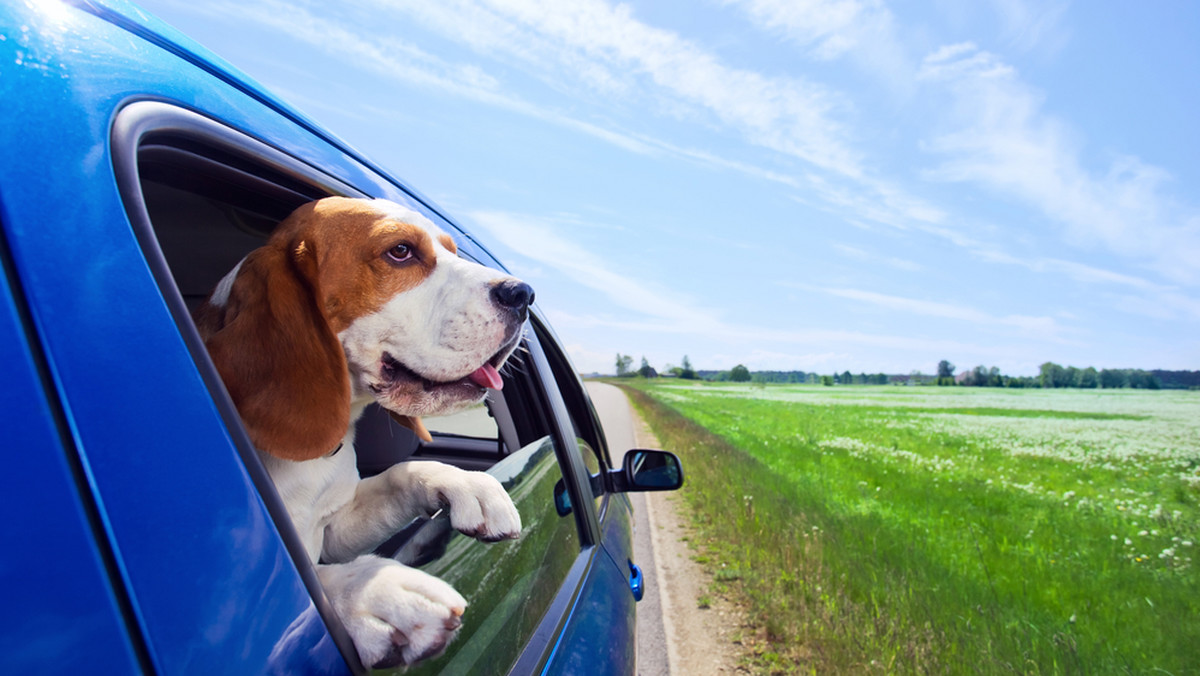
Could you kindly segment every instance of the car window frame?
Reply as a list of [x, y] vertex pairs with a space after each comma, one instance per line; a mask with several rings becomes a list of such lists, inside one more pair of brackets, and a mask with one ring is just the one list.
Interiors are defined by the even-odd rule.
[[325, 594], [302, 540], [294, 527], [283, 502], [257, 454], [232, 400], [209, 355], [159, 244], [142, 192], [139, 150], [149, 139], [191, 139], [256, 161], [301, 181], [308, 181], [334, 191], [363, 196], [357, 189], [309, 166], [256, 138], [199, 113], [171, 103], [144, 100], [127, 103], [115, 115], [111, 131], [111, 155], [119, 193], [131, 226], [157, 285], [181, 336], [245, 467], [330, 636], [353, 673], [366, 674], [350, 635]]
[[[186, 346], [233, 443], [328, 632], [353, 673], [368, 673], [359, 661], [352, 640], [325, 595], [314, 568], [274, 486], [266, 472], [200, 336], [159, 243], [142, 194], [139, 149], [148, 141], [190, 140], [247, 161], [251, 169], [264, 168], [325, 193], [372, 198], [378, 190], [363, 190], [242, 130], [172, 101], [140, 99], [127, 102], [115, 113], [110, 136], [113, 167], [121, 200], [146, 262]], [[557, 646], [554, 641], [569, 620], [598, 554], [601, 529], [592, 501], [582, 499], [590, 480], [575, 438], [568, 408], [537, 331], [526, 336], [526, 359], [540, 412], [545, 416], [563, 474], [574, 502], [588, 507], [574, 510], [580, 549], [558, 591], [510, 673], [529, 673], [549, 663]], [[536, 307], [529, 320], [536, 323], [556, 354], [561, 351]], [[472, 241], [470, 236], [455, 227], [455, 234]], [[429, 208], [439, 221], [445, 221], [441, 214]]]

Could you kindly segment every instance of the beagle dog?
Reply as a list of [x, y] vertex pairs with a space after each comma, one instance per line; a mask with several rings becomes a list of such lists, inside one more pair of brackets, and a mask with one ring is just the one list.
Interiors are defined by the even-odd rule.
[[533, 290], [520, 280], [458, 257], [453, 239], [420, 214], [390, 201], [331, 197], [301, 206], [278, 226], [265, 245], [243, 258], [193, 314], [212, 359], [307, 550], [330, 602], [350, 633], [363, 665], [381, 667], [412, 663], [439, 654], [457, 633], [467, 601], [450, 586], [434, 576], [369, 553], [417, 516], [448, 508], [452, 528], [486, 542], [519, 537], [520, 515], [501, 484], [491, 476], [434, 462], [403, 462], [376, 476], [359, 480], [354, 445], [355, 420], [374, 401], [427, 442], [431, 438], [420, 417], [447, 414], [481, 402], [488, 390], [503, 387], [499, 371], [520, 340]]

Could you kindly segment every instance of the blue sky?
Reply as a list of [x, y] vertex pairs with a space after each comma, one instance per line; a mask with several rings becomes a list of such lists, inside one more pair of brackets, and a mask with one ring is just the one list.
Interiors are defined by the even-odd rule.
[[537, 290], [538, 300], [581, 371], [612, 372], [618, 351], [661, 368], [688, 356], [695, 367], [906, 373], [933, 372], [942, 358], [964, 369], [983, 364], [1014, 375], [1033, 374], [1044, 360], [1083, 367], [1200, 369], [1200, 84], [1200, 3], [1058, 2], [1054, 0], [933, 0], [919, 4], [863, 0], [706, 0], [611, 3], [604, 0], [361, 0], [341, 3], [312, 0], [147, 0], [141, 4], [226, 59], [446, 208]]

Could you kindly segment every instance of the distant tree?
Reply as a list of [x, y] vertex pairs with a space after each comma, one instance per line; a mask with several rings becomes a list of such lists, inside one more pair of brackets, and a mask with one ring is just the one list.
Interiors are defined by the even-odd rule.
[[747, 382], [751, 380], [751, 373], [744, 365], [739, 364], [729, 371], [729, 380], [736, 382]]
[[1072, 366], [1068, 366], [1063, 369], [1062, 380], [1062, 387], [1079, 387], [1080, 371], [1077, 367]]
[[1079, 372], [1078, 387], [1091, 389], [1099, 387], [1099, 375], [1094, 367], [1090, 366]]
[[1200, 371], [1174, 370], [1165, 370], [1157, 369], [1149, 372], [1156, 378], [1164, 389], [1200, 389]]
[[823, 386], [834, 386], [834, 376], [828, 375], [820, 376], [820, 381]]
[[849, 385], [853, 383], [853, 377], [851, 373], [847, 370], [841, 374], [841, 384], [845, 385]]
[[1066, 372], [1061, 366], [1052, 362], [1045, 362], [1039, 366], [1039, 377], [1040, 383], [1042, 388], [1053, 388], [1065, 386], [1065, 378]]
[[1117, 369], [1103, 369], [1100, 373], [1100, 387], [1108, 389], [1113, 389], [1125, 387], [1127, 383], [1125, 372]]
[[643, 356], [641, 360], [641, 364], [638, 370], [638, 375], [644, 378], [657, 378], [659, 373], [650, 365], [647, 359]]
[[696, 379], [697, 377], [696, 373], [692, 366], [688, 356], [684, 355], [682, 360], [682, 364], [679, 377], [683, 379]]
[[946, 385], [955, 385], [954, 375], [955, 366], [947, 360], [941, 360], [937, 366], [937, 385], [941, 386]]
[[961, 382], [962, 385], [979, 387], [986, 386], [988, 381], [988, 372], [986, 367], [982, 365], [978, 365], [969, 372], [966, 372]]
[[880, 385], [885, 385], [889, 383], [889, 378], [887, 374], [881, 372], [874, 376], [874, 383]]
[[619, 352], [616, 357], [616, 373], [618, 377], [627, 377], [632, 375], [631, 368], [633, 357], [626, 355], [621, 355]]
[[1150, 389], [1154, 390], [1161, 389], [1161, 382], [1152, 374], [1143, 370], [1138, 369], [1136, 370], [1129, 370], [1127, 374], [1127, 382], [1130, 387], [1140, 389]]

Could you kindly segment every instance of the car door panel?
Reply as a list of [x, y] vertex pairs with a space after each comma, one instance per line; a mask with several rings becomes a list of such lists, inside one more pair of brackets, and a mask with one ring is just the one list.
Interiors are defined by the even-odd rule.
[[[82, 672], [131, 673], [139, 670], [140, 641], [128, 634], [127, 599], [120, 598], [124, 590], [110, 583], [111, 559], [93, 507], [81, 501], [77, 485], [86, 479], [64, 443], [63, 431], [55, 426], [54, 402], [46, 400], [35, 353], [26, 342], [22, 322], [4, 274], [0, 274], [0, 366], [4, 387], [0, 391], [0, 410], [5, 421], [6, 467], [0, 474], [0, 537], [8, 552], [0, 569], [6, 592], [5, 611], [0, 617], [0, 673], [31, 673], [43, 671], [48, 665], [57, 670]], [[0, 268], [7, 268], [4, 256], [0, 256]], [[6, 249], [0, 239], [0, 255]]]
[[600, 553], [584, 585], [579, 598], [562, 633], [558, 646], [544, 673], [565, 675], [586, 674], [591, 676], [612, 675], [636, 674], [633, 636], [635, 619], [633, 600], [629, 590], [626, 571], [620, 570], [607, 553]]

